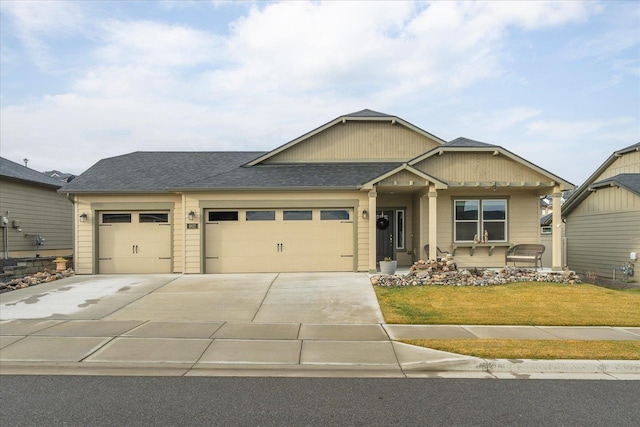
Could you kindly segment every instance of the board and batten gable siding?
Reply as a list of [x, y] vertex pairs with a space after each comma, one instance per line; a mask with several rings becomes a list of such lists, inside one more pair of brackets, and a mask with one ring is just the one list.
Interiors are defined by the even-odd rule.
[[593, 181], [595, 182], [625, 173], [640, 173], [640, 151], [634, 151], [632, 152], [626, 153], [619, 157], [599, 176]]
[[569, 268], [583, 274], [589, 271], [596, 271], [602, 277], [612, 278], [614, 267], [620, 268], [624, 262], [628, 262], [630, 252], [640, 252], [640, 196], [623, 188], [609, 187], [593, 192], [568, 215], [566, 227], [567, 243], [567, 261]]
[[407, 161], [440, 145], [437, 141], [397, 123], [384, 122], [348, 121], [333, 126], [294, 145], [264, 161], [265, 164], [276, 163], [324, 162]]
[[368, 235], [368, 221], [375, 221], [375, 214], [369, 216], [369, 220], [362, 220], [362, 211], [368, 208], [368, 193], [356, 191], [282, 192], [246, 192], [188, 193], [185, 197], [185, 212], [193, 211], [197, 213], [198, 229], [185, 229], [185, 273], [192, 274], [199, 274], [204, 272], [204, 255], [205, 247], [203, 231], [206, 220], [204, 214], [206, 209], [216, 209], [227, 210], [247, 208], [263, 209], [298, 208], [342, 207], [353, 207], [354, 237], [355, 250], [354, 255], [357, 259], [356, 270], [361, 271], [368, 271], [369, 240]]
[[519, 163], [502, 155], [495, 155], [485, 152], [476, 153], [458, 152], [445, 152], [441, 155], [435, 155], [415, 164], [415, 168], [446, 182], [521, 182], [548, 182], [550, 179]]
[[[513, 244], [528, 243], [539, 243], [539, 197], [535, 192], [525, 190], [506, 193], [504, 190], [495, 192], [490, 191], [456, 190], [454, 191], [439, 191], [437, 198], [437, 215], [438, 221], [437, 234], [438, 246], [444, 251], [452, 252], [454, 243], [453, 228], [453, 200], [466, 198], [499, 199], [508, 198], [508, 211], [507, 215], [508, 223], [508, 242]], [[454, 259], [459, 267], [481, 267], [486, 268], [504, 266], [504, 254], [507, 248], [497, 247], [490, 256], [487, 248], [477, 248], [471, 257], [469, 248], [460, 248], [456, 251]], [[421, 201], [422, 218], [428, 218], [428, 200]], [[428, 226], [422, 229], [420, 239], [425, 244], [429, 242]], [[551, 251], [550, 247], [545, 249]]]
[[[124, 194], [120, 195], [75, 195], [75, 210], [74, 214], [76, 227], [76, 237], [75, 245], [76, 249], [75, 268], [77, 274], [97, 274], [97, 260], [99, 211], [133, 211], [156, 210], [167, 210], [166, 205], [170, 213], [170, 221], [172, 228], [172, 269], [175, 274], [183, 272], [185, 224], [185, 217], [182, 207], [182, 200], [180, 195], [168, 194]], [[89, 219], [83, 223], [77, 220], [82, 213], [87, 213]], [[158, 209], [157, 206], [163, 206], [163, 209]]]
[[[35, 234], [41, 234], [45, 240], [39, 251], [41, 256], [48, 256], [69, 255], [73, 253], [73, 210], [72, 203], [62, 194], [57, 193], [57, 189], [18, 182], [2, 179], [0, 183], [0, 211], [4, 217], [9, 210], [8, 239], [9, 257], [28, 257], [36, 255]], [[14, 219], [19, 221], [22, 232], [17, 232], [13, 225]]]

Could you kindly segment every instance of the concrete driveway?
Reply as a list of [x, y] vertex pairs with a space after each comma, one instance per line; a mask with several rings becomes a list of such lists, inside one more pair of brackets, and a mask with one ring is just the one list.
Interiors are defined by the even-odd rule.
[[373, 290], [365, 273], [267, 273], [261, 274], [187, 275], [114, 275], [78, 276], [1, 295], [0, 320], [17, 319], [37, 319], [132, 320], [182, 322], [219, 322], [350, 324], [379, 324], [384, 322]]

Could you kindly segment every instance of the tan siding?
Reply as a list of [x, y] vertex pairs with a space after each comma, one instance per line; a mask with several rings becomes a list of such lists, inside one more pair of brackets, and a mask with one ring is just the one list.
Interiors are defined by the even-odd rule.
[[417, 169], [450, 183], [461, 182], [490, 182], [494, 181], [503, 182], [548, 182], [550, 178], [543, 176], [521, 164], [501, 155], [494, 156], [490, 153], [467, 153], [452, 152], [430, 157], [414, 165]]
[[355, 161], [355, 162], [388, 160], [401, 161], [407, 161], [439, 145], [437, 142], [399, 124], [392, 124], [388, 122], [365, 122], [349, 121], [344, 124], [337, 124], [320, 133], [300, 142], [267, 160], [266, 163]]
[[595, 182], [623, 173], [640, 173], [640, 152], [634, 151], [623, 155], [615, 160], [601, 175], [596, 178]]
[[[627, 211], [602, 214], [571, 215], [566, 223], [567, 242], [567, 260], [569, 268], [583, 274], [588, 271], [596, 271], [603, 277], [612, 278], [614, 266], [618, 268], [625, 262], [629, 262], [629, 253], [633, 251], [640, 253], [640, 211]], [[620, 277], [619, 272], [616, 277]]]
[[[72, 203], [62, 194], [57, 193], [55, 189], [52, 189], [3, 180], [0, 183], [0, 211], [4, 217], [9, 210], [8, 242], [10, 255], [14, 253], [24, 256], [32, 256], [36, 255], [35, 237], [25, 235], [40, 234], [45, 238], [44, 245], [40, 247], [42, 256], [46, 250], [48, 254], [70, 255], [73, 251], [73, 210]], [[20, 221], [21, 234], [12, 225], [14, 219]]]
[[392, 186], [396, 185], [401, 186], [409, 186], [413, 185], [417, 187], [419, 185], [423, 186], [428, 184], [425, 180], [417, 176], [413, 173], [409, 171], [401, 171], [383, 180], [378, 183], [379, 186]]
[[[539, 243], [539, 197], [532, 192], [526, 191], [512, 192], [507, 195], [508, 199], [508, 241], [513, 244], [524, 243]], [[482, 192], [472, 193], [468, 191], [440, 191], [438, 195], [438, 245], [442, 250], [451, 251], [454, 244], [453, 239], [453, 200], [459, 198], [505, 198], [505, 192]], [[461, 248], [456, 251], [455, 260], [459, 267], [499, 267], [504, 266], [504, 256], [505, 248], [496, 248], [490, 257], [487, 248], [477, 248], [471, 257], [469, 248]], [[428, 243], [428, 235], [424, 235], [424, 241]], [[428, 199], [423, 205], [428, 207]]]
[[607, 187], [590, 193], [588, 197], [579, 204], [571, 213], [571, 217], [585, 215], [600, 213], [626, 211], [640, 211], [640, 196], [637, 195], [623, 188], [615, 187]]

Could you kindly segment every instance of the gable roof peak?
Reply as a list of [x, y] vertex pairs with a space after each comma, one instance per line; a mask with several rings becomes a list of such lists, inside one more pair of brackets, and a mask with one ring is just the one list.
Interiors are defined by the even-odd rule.
[[482, 142], [463, 137], [459, 137], [455, 139], [444, 144], [444, 146], [467, 147], [496, 147], [496, 145]]
[[359, 111], [348, 114], [347, 114], [343, 117], [387, 117], [391, 118], [396, 116], [393, 116], [388, 114], [375, 111], [368, 109], [364, 109]]

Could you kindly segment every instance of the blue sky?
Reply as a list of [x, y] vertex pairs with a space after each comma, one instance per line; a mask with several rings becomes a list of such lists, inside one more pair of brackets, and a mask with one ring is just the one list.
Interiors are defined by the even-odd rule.
[[501, 146], [578, 185], [614, 151], [640, 141], [640, 1], [624, 1], [360, 2], [94, 1], [1, 1], [0, 139], [2, 157], [21, 163], [24, 157], [35, 170], [57, 169], [78, 175], [100, 159], [135, 151], [271, 150], [339, 116], [366, 108], [396, 115], [447, 141], [461, 136]]

